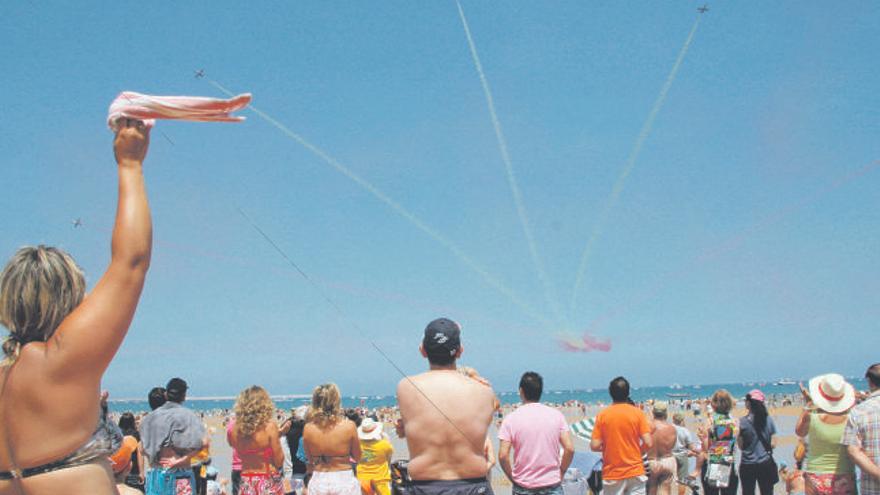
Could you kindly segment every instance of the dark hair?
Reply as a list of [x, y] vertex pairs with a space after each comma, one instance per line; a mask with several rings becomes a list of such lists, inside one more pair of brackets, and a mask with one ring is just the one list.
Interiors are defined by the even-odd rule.
[[433, 353], [426, 351], [427, 359], [431, 365], [443, 366], [447, 366], [454, 363], [456, 359], [455, 354], [451, 354], [447, 351]]
[[151, 389], [148, 395], [148, 401], [152, 411], [162, 406], [167, 401], [165, 388], [161, 387], [155, 387]]
[[186, 382], [180, 378], [172, 378], [166, 386], [166, 396], [168, 401], [177, 403], [181, 403], [185, 400], [188, 387]]
[[344, 409], [344, 416], [353, 422], [354, 422], [357, 427], [359, 427], [363, 419], [358, 410], [352, 408]]
[[290, 418], [289, 420], [291, 424], [290, 428], [285, 435], [288, 444], [294, 473], [306, 473], [306, 466], [300, 458], [305, 456], [298, 455], [299, 453], [300, 440], [302, 437], [305, 421], [306, 420]]
[[136, 425], [135, 420], [133, 413], [129, 412], [124, 412], [120, 417], [118, 421], [118, 427], [122, 430], [124, 434], [128, 434], [126, 432], [131, 430], [136, 429]]
[[134, 415], [130, 412], [124, 412], [120, 417], [118, 421], [118, 425], [124, 435], [134, 436], [134, 437], [139, 439], [139, 434], [137, 429], [136, 422]]
[[768, 414], [765, 404], [761, 401], [753, 399], [750, 395], [746, 394], [746, 401], [749, 406], [750, 415], [752, 418], [752, 422], [757, 432], [762, 432], [766, 426]]
[[524, 373], [521, 378], [519, 385], [524, 397], [527, 401], [536, 402], [540, 400], [543, 388], [543, 379], [538, 373], [530, 371]]
[[866, 380], [870, 382], [875, 387], [880, 387], [880, 363], [875, 363], [868, 368], [865, 375]]
[[611, 381], [609, 385], [609, 393], [612, 398], [613, 402], [625, 402], [629, 401], [630, 387], [629, 383], [623, 376], [618, 376]]

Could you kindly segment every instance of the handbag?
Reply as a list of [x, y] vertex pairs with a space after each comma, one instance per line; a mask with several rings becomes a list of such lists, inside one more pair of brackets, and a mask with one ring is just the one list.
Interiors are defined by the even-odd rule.
[[722, 462], [715, 462], [709, 461], [706, 474], [706, 481], [708, 485], [717, 488], [727, 488], [729, 484], [733, 465]]

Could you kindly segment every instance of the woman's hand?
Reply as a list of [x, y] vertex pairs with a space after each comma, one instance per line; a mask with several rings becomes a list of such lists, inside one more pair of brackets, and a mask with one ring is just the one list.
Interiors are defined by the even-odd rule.
[[177, 456], [169, 458], [161, 459], [158, 463], [164, 468], [185, 468], [190, 467], [191, 463], [190, 460], [191, 456], [187, 455], [185, 456]]
[[114, 152], [118, 165], [142, 164], [145, 158], [149, 145], [149, 128], [147, 128], [143, 121], [135, 119], [126, 119], [120, 122], [120, 128], [114, 140]]
[[800, 391], [803, 397], [805, 409], [813, 409], [813, 402], [811, 396], [809, 392], [801, 382], [799, 384]]

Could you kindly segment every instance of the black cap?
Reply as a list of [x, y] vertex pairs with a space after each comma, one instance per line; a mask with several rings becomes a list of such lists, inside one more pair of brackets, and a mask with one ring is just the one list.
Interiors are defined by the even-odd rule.
[[168, 393], [175, 394], [180, 394], [186, 392], [188, 388], [187, 382], [180, 378], [171, 378], [168, 382], [165, 388]]
[[460, 347], [460, 334], [461, 328], [459, 324], [446, 318], [439, 318], [429, 323], [425, 330], [423, 341], [423, 346], [427, 355], [432, 356], [442, 357], [454, 356]]

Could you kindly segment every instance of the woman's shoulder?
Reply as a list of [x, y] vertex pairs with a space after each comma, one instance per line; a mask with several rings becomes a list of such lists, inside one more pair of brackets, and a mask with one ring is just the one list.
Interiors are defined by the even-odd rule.
[[303, 428], [303, 437], [310, 436], [317, 434], [327, 434], [336, 430], [339, 426], [340, 421], [328, 422], [308, 421]]

